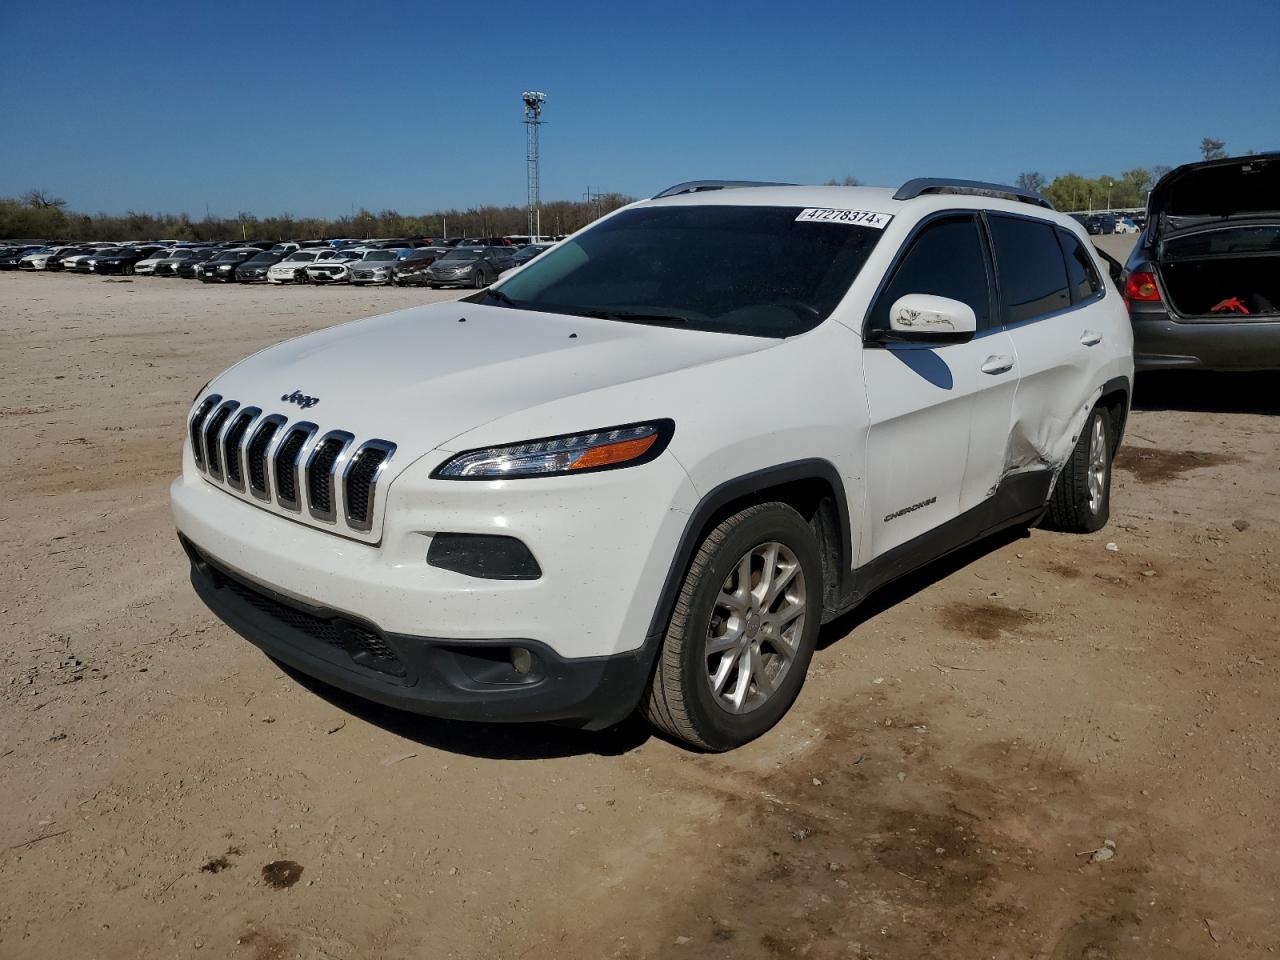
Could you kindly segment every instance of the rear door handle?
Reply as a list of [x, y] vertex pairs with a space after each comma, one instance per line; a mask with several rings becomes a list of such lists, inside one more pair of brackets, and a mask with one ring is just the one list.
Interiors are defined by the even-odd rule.
[[1090, 330], [1085, 330], [1080, 339], [1081, 344], [1088, 346], [1092, 346], [1096, 345], [1102, 341], [1103, 337], [1102, 333]]
[[993, 375], [1000, 374], [1009, 371], [1014, 366], [1014, 358], [1010, 356], [998, 355], [994, 355], [987, 358], [980, 368], [982, 372]]

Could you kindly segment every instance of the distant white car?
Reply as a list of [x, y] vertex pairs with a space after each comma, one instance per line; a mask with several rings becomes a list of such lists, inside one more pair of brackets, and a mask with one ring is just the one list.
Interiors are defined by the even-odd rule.
[[49, 258], [59, 254], [62, 250], [73, 249], [67, 245], [47, 248], [28, 254], [20, 259], [17, 266], [21, 270], [46, 270]]
[[154, 274], [156, 267], [160, 262], [169, 258], [172, 252], [170, 249], [165, 248], [156, 251], [153, 255], [135, 264], [134, 269], [135, 274], [149, 275]]
[[1114, 232], [1116, 234], [1137, 234], [1139, 229], [1132, 219], [1122, 218], [1116, 221]]
[[90, 252], [80, 254], [63, 259], [62, 264], [63, 270], [67, 272], [88, 272], [88, 268], [84, 263], [98, 254], [98, 249]]
[[348, 248], [334, 251], [336, 255], [305, 266], [304, 270], [309, 282], [318, 284], [331, 283], [344, 283], [350, 281], [350, 266], [361, 259], [366, 251], [362, 249]]
[[339, 252], [326, 248], [311, 248], [303, 250], [298, 250], [267, 270], [267, 281], [274, 284], [300, 282], [305, 282], [307, 278], [305, 270], [307, 265], [322, 261], [333, 260], [339, 256]]

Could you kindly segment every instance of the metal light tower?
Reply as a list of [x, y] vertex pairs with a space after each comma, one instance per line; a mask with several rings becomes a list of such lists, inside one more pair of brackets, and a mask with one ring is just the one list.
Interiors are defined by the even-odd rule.
[[524, 106], [524, 119], [527, 129], [527, 180], [529, 232], [532, 241], [541, 236], [540, 221], [540, 181], [539, 130], [541, 123], [541, 114], [546, 94], [539, 91], [525, 91], [522, 95]]

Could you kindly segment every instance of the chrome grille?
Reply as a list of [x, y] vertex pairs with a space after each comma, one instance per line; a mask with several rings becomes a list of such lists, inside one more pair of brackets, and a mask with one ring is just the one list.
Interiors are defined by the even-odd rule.
[[364, 444], [349, 460], [343, 475], [345, 497], [344, 501], [345, 519], [348, 525], [357, 530], [368, 531], [371, 527], [374, 503], [374, 495], [379, 478], [395, 449], [395, 445], [381, 440], [373, 440]]
[[203, 470], [205, 465], [204, 455], [203, 426], [210, 412], [222, 399], [220, 395], [212, 394], [202, 401], [191, 418], [189, 431], [192, 447], [193, 457], [198, 467]]
[[276, 452], [274, 459], [275, 489], [277, 503], [287, 509], [296, 511], [300, 509], [299, 476], [299, 460], [303, 448], [318, 428], [315, 424], [307, 422], [296, 424], [288, 429]]
[[308, 508], [312, 517], [331, 522], [335, 517], [333, 493], [337, 462], [354, 438], [352, 434], [342, 431], [332, 431], [321, 438], [314, 448], [308, 459], [305, 473], [307, 482]]
[[279, 428], [287, 421], [282, 415], [275, 414], [264, 418], [257, 427], [246, 448], [246, 457], [250, 492], [259, 499], [269, 501], [270, 497], [268, 459], [268, 451]]
[[232, 400], [228, 400], [223, 403], [210, 417], [204, 429], [204, 454], [206, 462], [205, 470], [212, 476], [218, 479], [223, 478], [221, 453], [219, 441], [222, 430], [231, 414], [239, 407], [239, 402]]
[[244, 490], [244, 476], [242, 444], [250, 426], [261, 413], [260, 408], [250, 407], [242, 410], [236, 415], [227, 429], [223, 443], [224, 472], [228, 484], [239, 490]]
[[352, 433], [336, 429], [321, 434], [317, 424], [307, 421], [292, 422], [283, 414], [264, 414], [259, 407], [242, 407], [240, 402], [212, 394], [199, 401], [191, 415], [188, 426], [195, 464], [210, 482], [294, 513], [304, 513], [318, 521], [365, 534], [372, 530], [378, 483], [397, 445], [381, 439], [372, 439], [359, 444]]

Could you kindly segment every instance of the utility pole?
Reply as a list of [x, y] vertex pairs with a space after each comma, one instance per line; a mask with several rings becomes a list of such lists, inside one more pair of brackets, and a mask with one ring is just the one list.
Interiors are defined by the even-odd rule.
[[542, 121], [541, 115], [546, 94], [539, 91], [525, 91], [522, 95], [524, 106], [524, 122], [527, 128], [527, 182], [528, 204], [528, 231], [532, 242], [541, 236], [540, 219], [540, 157], [539, 132]]

